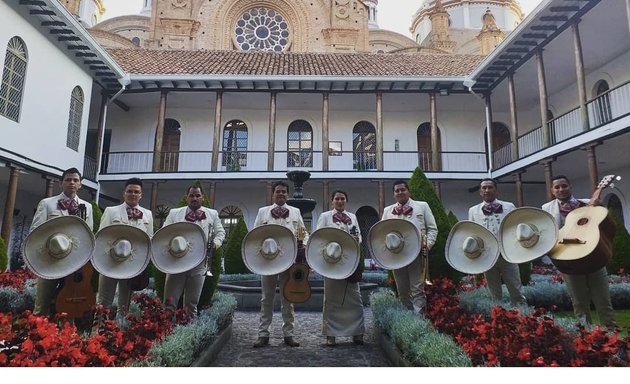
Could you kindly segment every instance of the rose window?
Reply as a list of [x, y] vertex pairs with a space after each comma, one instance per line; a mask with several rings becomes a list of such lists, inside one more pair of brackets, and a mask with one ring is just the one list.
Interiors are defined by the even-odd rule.
[[239, 48], [244, 51], [257, 50], [271, 51], [280, 52], [286, 50], [289, 44], [289, 26], [286, 20], [277, 12], [271, 9], [259, 7], [248, 10], [236, 21], [235, 31], [236, 43]]

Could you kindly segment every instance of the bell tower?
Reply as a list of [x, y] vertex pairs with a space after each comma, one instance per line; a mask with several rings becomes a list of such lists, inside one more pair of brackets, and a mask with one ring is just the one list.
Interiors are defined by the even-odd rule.
[[498, 28], [495, 18], [490, 9], [487, 9], [483, 17], [483, 25], [482, 29], [477, 38], [480, 41], [481, 49], [480, 53], [483, 55], [487, 55], [505, 38], [505, 34]]
[[444, 7], [441, 0], [436, 0], [433, 12], [429, 16], [431, 23], [431, 28], [430, 47], [444, 51], [451, 54], [454, 50], [456, 43], [452, 41], [449, 34], [450, 22], [449, 20], [450, 16]]

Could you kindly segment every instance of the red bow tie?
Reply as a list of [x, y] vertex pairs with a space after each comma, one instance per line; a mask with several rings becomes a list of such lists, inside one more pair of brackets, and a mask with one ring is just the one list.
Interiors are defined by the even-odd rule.
[[393, 208], [392, 213], [396, 215], [400, 215], [409, 216], [413, 213], [413, 208], [409, 205], [402, 205], [398, 204]]
[[503, 211], [502, 205], [498, 203], [483, 203], [485, 204], [481, 208], [485, 216], [486, 215], [490, 215], [494, 213], [502, 213]]
[[206, 219], [206, 215], [204, 211], [200, 209], [199, 209], [195, 211], [191, 211], [185, 215], [185, 220], [191, 222], [201, 221], [205, 219]]
[[58, 202], [58, 208], [62, 210], [67, 210], [70, 215], [77, 215], [78, 211], [78, 202], [74, 199], [59, 199]]
[[333, 215], [333, 221], [334, 223], [341, 222], [345, 224], [350, 225], [352, 222], [351, 218], [345, 213], [344, 212], [336, 211]]
[[271, 210], [272, 218], [277, 219], [281, 218], [286, 219], [289, 215], [289, 209], [285, 207], [281, 206], [276, 206]]
[[137, 208], [127, 208], [126, 212], [127, 210], [128, 219], [133, 220], [138, 220], [143, 218], [143, 212]]

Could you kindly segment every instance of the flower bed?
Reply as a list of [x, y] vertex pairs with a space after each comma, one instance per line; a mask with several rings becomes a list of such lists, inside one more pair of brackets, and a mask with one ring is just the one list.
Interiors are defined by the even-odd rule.
[[[30, 310], [0, 313], [0, 366], [101, 366], [156, 365], [164, 364], [191, 365], [206, 345], [212, 342], [214, 335], [230, 323], [236, 304], [234, 300], [221, 294], [216, 295], [209, 309], [201, 311], [199, 316], [192, 321], [190, 316], [182, 310], [172, 311], [164, 307], [160, 300], [151, 293], [143, 292], [134, 296], [131, 310], [125, 319], [125, 328], [121, 329], [118, 323], [108, 319], [109, 315], [101, 306], [96, 310], [94, 327], [89, 334], [82, 334], [61, 315], [51, 322], [45, 317], [33, 315]], [[9, 285], [1, 290], [21, 293], [24, 298], [30, 296], [24, 289], [29, 285], [24, 283], [26, 275], [22, 276], [22, 284], [19, 277], [3, 273], [0, 277], [0, 283]], [[171, 360], [162, 358], [166, 349]]]

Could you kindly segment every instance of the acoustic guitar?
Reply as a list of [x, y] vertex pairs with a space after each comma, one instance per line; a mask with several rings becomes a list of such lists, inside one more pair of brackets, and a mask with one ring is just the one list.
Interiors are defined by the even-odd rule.
[[[92, 312], [95, 308], [96, 304], [96, 295], [92, 286], [92, 277], [94, 269], [90, 261], [80, 269], [63, 279], [56, 298], [55, 305], [55, 311], [58, 313], [64, 312], [68, 314], [68, 317], [76, 319], [82, 318], [91, 319]], [[84, 204], [80, 204], [78, 216], [82, 219], [86, 221], [86, 208]]]
[[608, 211], [605, 207], [592, 205], [600, 196], [603, 189], [614, 186], [613, 181], [622, 179], [614, 175], [607, 175], [600, 182], [592, 197], [588, 206], [578, 208], [570, 212], [565, 219], [565, 225], [559, 230], [559, 241], [551, 251], [549, 255], [554, 265], [562, 272], [568, 274], [587, 274], [604, 267], [612, 256], [612, 242], [616, 229], [616, 224], [608, 215]]
[[305, 262], [304, 248], [303, 241], [306, 231], [305, 227], [298, 227], [297, 233], [298, 253], [295, 264], [288, 269], [289, 277], [283, 288], [283, 292], [285, 299], [293, 303], [302, 303], [308, 301], [311, 295], [311, 288], [308, 279], [310, 270], [308, 265]]

